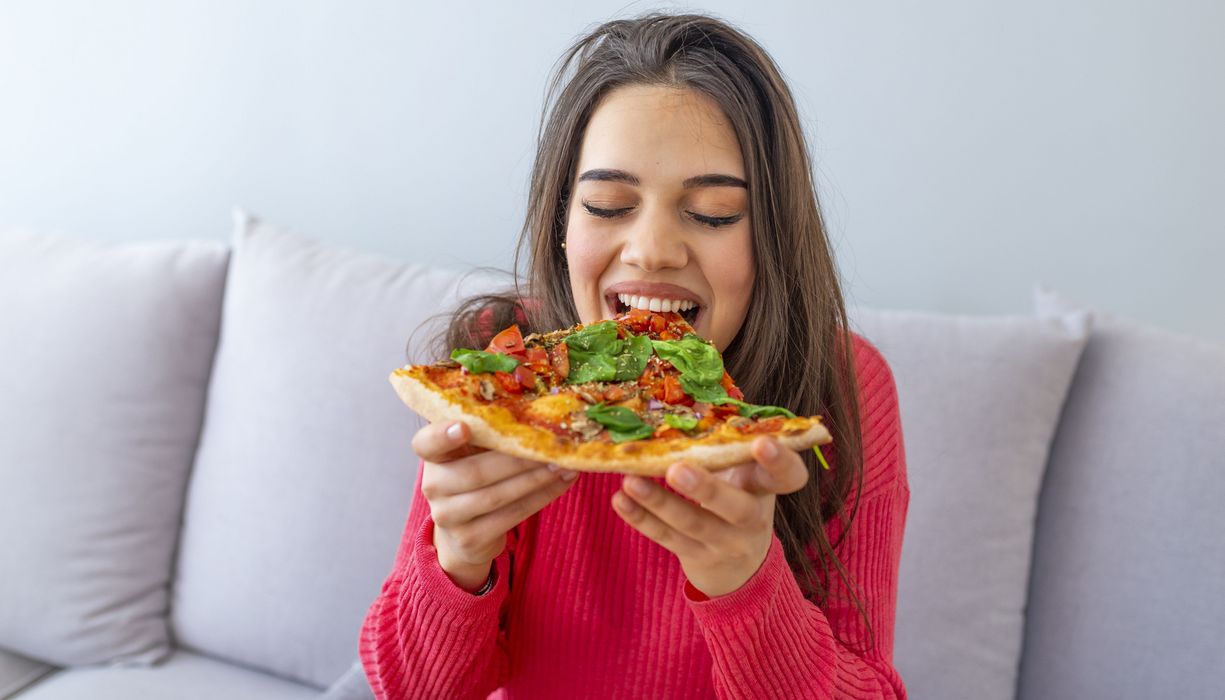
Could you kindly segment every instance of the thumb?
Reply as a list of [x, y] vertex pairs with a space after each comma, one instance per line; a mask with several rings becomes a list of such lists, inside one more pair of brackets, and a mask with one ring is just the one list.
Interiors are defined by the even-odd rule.
[[807, 482], [809, 475], [804, 462], [795, 451], [783, 448], [773, 437], [763, 436], [753, 442], [752, 452], [758, 464], [754, 474], [754, 481], [762, 491], [778, 494], [787, 494], [800, 490]]

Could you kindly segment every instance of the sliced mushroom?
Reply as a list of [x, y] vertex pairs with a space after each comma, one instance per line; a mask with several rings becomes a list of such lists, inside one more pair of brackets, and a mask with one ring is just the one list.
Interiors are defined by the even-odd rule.
[[481, 397], [487, 401], [492, 401], [495, 395], [495, 389], [492, 382], [488, 379], [482, 378], [479, 383], [479, 390]]
[[740, 416], [732, 416], [727, 421], [727, 423], [730, 427], [739, 429], [750, 426], [754, 423], [752, 420], [746, 417]]
[[589, 418], [583, 412], [575, 412], [571, 417], [569, 424], [571, 430], [579, 434], [586, 439], [591, 439], [599, 435], [603, 428], [602, 426]]

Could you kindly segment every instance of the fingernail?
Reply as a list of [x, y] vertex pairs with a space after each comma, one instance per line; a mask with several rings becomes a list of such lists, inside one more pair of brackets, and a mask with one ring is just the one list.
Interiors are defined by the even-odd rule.
[[674, 479], [677, 486], [686, 491], [690, 491], [696, 487], [698, 483], [698, 477], [694, 470], [686, 465], [682, 464], [675, 468], [675, 475]]
[[766, 439], [764, 442], [763, 446], [760, 450], [762, 458], [766, 460], [773, 460], [778, 454], [778, 450], [773, 441]]
[[453, 440], [459, 440], [462, 436], [462, 426], [458, 423], [454, 423], [446, 429], [446, 435]]
[[566, 482], [571, 482], [575, 480], [579, 474], [577, 471], [569, 470], [564, 470], [561, 475], [561, 479]]
[[637, 504], [633, 502], [633, 500], [621, 493], [616, 493], [613, 499], [614, 508], [626, 514], [632, 514], [636, 512], [638, 508]]
[[625, 488], [632, 494], [639, 497], [646, 497], [649, 493], [649, 489], [645, 481], [637, 477], [630, 476], [625, 478]]

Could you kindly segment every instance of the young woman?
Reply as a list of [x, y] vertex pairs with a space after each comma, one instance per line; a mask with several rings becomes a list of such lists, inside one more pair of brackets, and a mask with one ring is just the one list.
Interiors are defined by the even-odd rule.
[[457, 312], [445, 345], [484, 348], [491, 334], [517, 320], [526, 334], [609, 318], [629, 306], [667, 308], [693, 302], [693, 326], [725, 353], [726, 366], [749, 400], [825, 417], [833, 435], [828, 470], [764, 437], [753, 444], [756, 462], [713, 474], [682, 462], [669, 467], [665, 484], [639, 477], [572, 472], [469, 447], [463, 422], [426, 425], [412, 440], [422, 469], [398, 557], [361, 630], [361, 659], [379, 698], [482, 698], [499, 689], [505, 698], [903, 698], [906, 692], [891, 663], [896, 581], [908, 495], [896, 394], [889, 368], [874, 348], [849, 330], [833, 259], [818, 209], [805, 143], [792, 98], [774, 63], [754, 41], [725, 23], [700, 15], [655, 15], [606, 23], [571, 47], [556, 72], [542, 126], [522, 244], [529, 257], [527, 290], [472, 300]]

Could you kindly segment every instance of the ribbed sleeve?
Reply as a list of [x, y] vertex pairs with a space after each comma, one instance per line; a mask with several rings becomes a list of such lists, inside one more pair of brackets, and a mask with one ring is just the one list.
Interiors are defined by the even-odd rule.
[[508, 595], [508, 552], [495, 559], [496, 581], [493, 589], [478, 597], [456, 586], [441, 568], [433, 542], [433, 521], [428, 515], [428, 504], [417, 490], [395, 565], [368, 612], [360, 635], [359, 654], [374, 694], [381, 700], [408, 698], [484, 698], [501, 684], [507, 671], [507, 655], [499, 628], [499, 612]]

